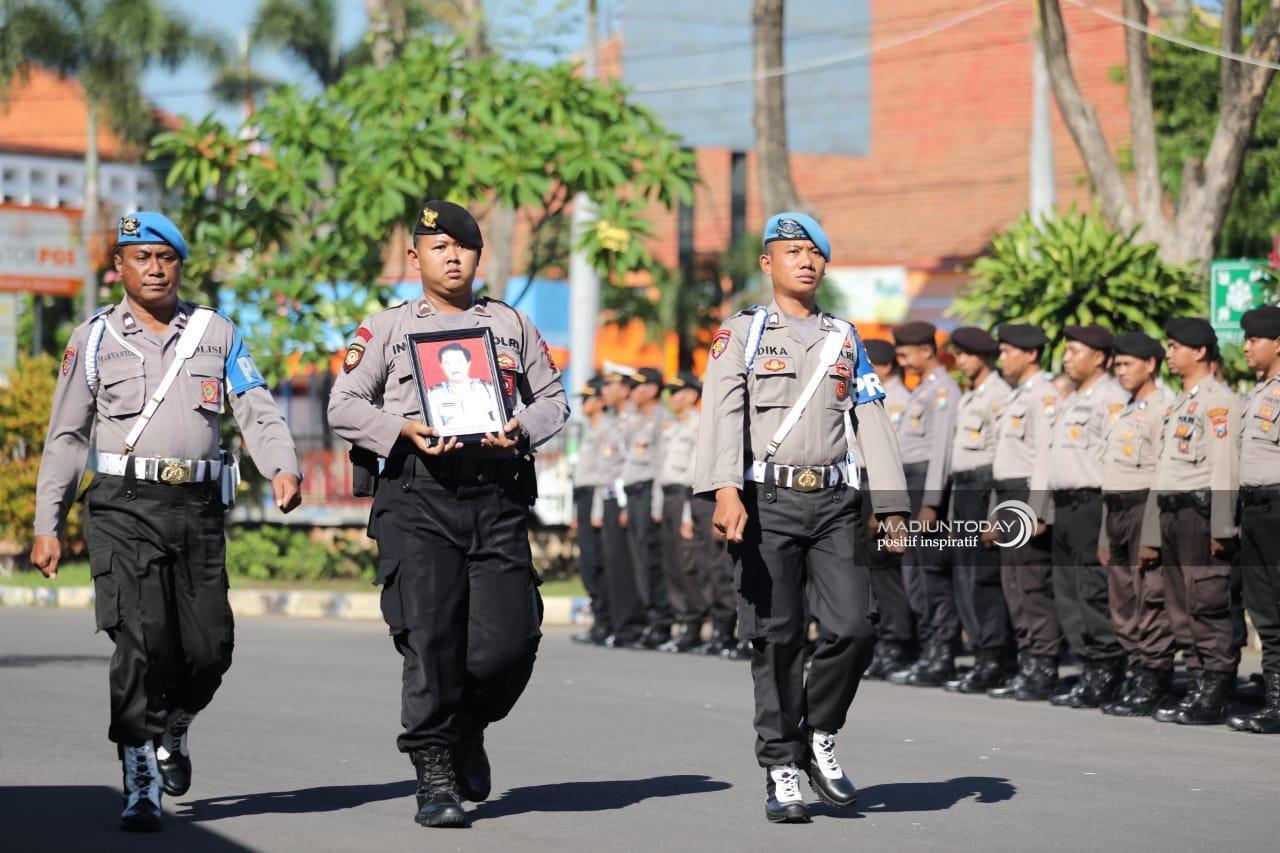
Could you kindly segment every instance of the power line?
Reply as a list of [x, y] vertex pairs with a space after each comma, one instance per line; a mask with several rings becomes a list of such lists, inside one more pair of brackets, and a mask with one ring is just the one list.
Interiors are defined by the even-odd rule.
[[1109, 11], [1091, 6], [1081, 0], [1068, 0], [1074, 5], [1112, 22], [1156, 38], [1197, 51], [1249, 65], [1280, 71], [1280, 64], [1259, 59], [1250, 56], [1205, 45], [1177, 36], [1158, 31], [1141, 23]]
[[932, 26], [871, 46], [833, 55], [819, 59], [766, 70], [760, 73], [752, 72], [678, 83], [654, 84], [634, 87], [632, 91], [639, 93], [673, 92], [716, 87], [803, 73], [863, 58], [888, 49], [926, 38], [995, 10], [1009, 4], [1013, 0], [996, 0], [970, 12], [959, 15]]

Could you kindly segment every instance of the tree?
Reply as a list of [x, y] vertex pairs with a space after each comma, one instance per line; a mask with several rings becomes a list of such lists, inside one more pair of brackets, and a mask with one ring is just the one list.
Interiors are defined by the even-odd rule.
[[[1136, 193], [1131, 199], [1122, 171], [1103, 133], [1095, 111], [1081, 93], [1072, 70], [1059, 0], [1040, 0], [1041, 35], [1049, 72], [1060, 111], [1084, 160], [1104, 215], [1122, 231], [1134, 231], [1140, 239], [1158, 243], [1162, 259], [1172, 262], [1206, 264], [1211, 258], [1215, 239], [1224, 222], [1245, 153], [1275, 71], [1270, 67], [1223, 60], [1219, 76], [1219, 113], [1214, 133], [1202, 157], [1189, 156], [1183, 164], [1178, 202], [1171, 218], [1166, 211], [1170, 206], [1160, 179], [1148, 35], [1131, 27], [1126, 29], [1126, 70], [1132, 142], [1132, 161]], [[1273, 64], [1280, 60], [1280, 0], [1250, 3], [1251, 19], [1255, 21], [1246, 54], [1251, 60]], [[1222, 49], [1235, 53], [1244, 50], [1242, 0], [1224, 0], [1220, 41]], [[1141, 26], [1148, 24], [1148, 12], [1145, 0], [1123, 0], [1123, 16]]]
[[262, 0], [257, 10], [251, 32], [253, 43], [276, 47], [305, 66], [323, 87], [337, 82], [353, 60], [353, 51], [342, 51], [339, 44], [337, 0]]
[[784, 65], [783, 39], [784, 35], [784, 0], [753, 0], [753, 46], [755, 75], [755, 101], [754, 122], [759, 184], [762, 204], [766, 217], [781, 211], [800, 207], [790, 172], [785, 105], [785, 78], [780, 72]]
[[[545, 67], [494, 58], [470, 59], [463, 45], [419, 39], [385, 68], [355, 68], [319, 96], [307, 97], [291, 86], [274, 93], [253, 117], [263, 149], [259, 154], [212, 118], [157, 138], [151, 155], [172, 163], [166, 182], [177, 196], [176, 218], [193, 236], [193, 251], [201, 254], [204, 235], [228, 248], [188, 262], [189, 275], [201, 264], [244, 306], [256, 306], [261, 317], [247, 323], [268, 373], [279, 377], [283, 355], [296, 351], [306, 363], [325, 363], [346, 332], [385, 301], [379, 282], [392, 238], [415, 220], [424, 197], [450, 198], [468, 204], [495, 202], [535, 213], [532, 245], [542, 245], [541, 234], [578, 191], [613, 200], [610, 216], [625, 226], [628, 216], [655, 201], [669, 207], [689, 197], [696, 175], [692, 158], [650, 112], [628, 102], [622, 85], [583, 80], [568, 63]], [[603, 251], [616, 270], [631, 256], [615, 258]], [[529, 264], [532, 277], [546, 261], [536, 257]]]
[[1136, 230], [1125, 232], [1115, 229], [1099, 216], [1072, 211], [1041, 223], [1026, 215], [994, 238], [987, 254], [973, 265], [971, 281], [962, 288], [951, 312], [971, 322], [989, 327], [1006, 322], [1030, 323], [1044, 330], [1052, 343], [1049, 362], [1057, 364], [1064, 346], [1062, 330], [1066, 324], [1101, 324], [1116, 332], [1143, 331], [1162, 339], [1162, 324], [1169, 316], [1204, 315], [1207, 308], [1198, 275], [1189, 266], [1172, 264], [1160, 259], [1157, 245], [1136, 240]]
[[[152, 108], [141, 92], [139, 81], [143, 69], [157, 63], [172, 69], [194, 55], [218, 61], [224, 53], [219, 39], [198, 30], [157, 0], [4, 0], [4, 16], [0, 28], [0, 84], [6, 87], [15, 74], [23, 74], [30, 65], [39, 64], [66, 76], [77, 77], [84, 91], [87, 108], [83, 233], [86, 246], [93, 246], [98, 239], [99, 183], [98, 121], [102, 117], [121, 135], [133, 141], [144, 141], [155, 127]], [[84, 292], [86, 314], [96, 306], [96, 284], [92, 270]]]

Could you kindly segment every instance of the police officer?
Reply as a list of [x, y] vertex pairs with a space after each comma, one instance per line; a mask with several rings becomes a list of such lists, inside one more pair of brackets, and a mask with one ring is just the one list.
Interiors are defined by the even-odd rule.
[[646, 626], [639, 645], [654, 650], [670, 639], [673, 617], [662, 566], [661, 518], [653, 512], [655, 484], [661, 455], [661, 443], [666, 416], [660, 397], [663, 384], [662, 371], [646, 367], [635, 371], [630, 394], [630, 408], [623, 425], [626, 443], [626, 452], [621, 475], [625, 498], [627, 536], [636, 583], [645, 613]]
[[1103, 509], [1103, 451], [1107, 430], [1124, 407], [1129, 396], [1108, 372], [1115, 335], [1099, 325], [1066, 325], [1063, 370], [1075, 388], [1063, 401], [1052, 426], [1049, 452], [1039, 457], [1031, 485], [1033, 494], [1047, 492], [1051, 502], [1051, 540], [1054, 599], [1061, 628], [1074, 654], [1082, 660], [1082, 675], [1071, 689], [1052, 696], [1050, 702], [1060, 707], [1095, 708], [1117, 696], [1124, 678], [1124, 652], [1117, 638], [1109, 613], [1107, 571], [1098, 561], [1098, 545]]
[[[945, 509], [949, 450], [960, 392], [959, 387], [939, 363], [933, 324], [914, 322], [894, 328], [894, 343], [899, 363], [920, 380], [911, 393], [897, 430], [915, 520], [922, 524], [921, 536], [937, 538], [937, 531], [929, 530]], [[955, 677], [954, 657], [959, 639], [960, 623], [955, 601], [950, 550], [918, 544], [908, 549], [903, 561], [907, 593], [917, 617], [925, 647], [922, 656], [908, 671], [891, 674], [889, 681], [924, 687], [936, 687]]]
[[[872, 507], [870, 490], [863, 489], [861, 513], [867, 524], [866, 551], [870, 568], [873, 591], [877, 601], [880, 619], [876, 624], [877, 642], [874, 660], [864, 675], [865, 679], [884, 680], [894, 673], [907, 671], [918, 658], [919, 648], [916, 626], [904, 582], [901, 555], [880, 546], [879, 524]], [[883, 404], [892, 424], [896, 430], [911, 394], [902, 381], [902, 370], [893, 345], [888, 341], [872, 339], [864, 341], [864, 348], [885, 393]], [[866, 482], [866, 472], [864, 468], [860, 474], [861, 482]]]
[[[1019, 659], [1019, 672], [1009, 684], [989, 690], [987, 696], [1032, 701], [1048, 700], [1056, 690], [1058, 658], [1063, 642], [1053, 598], [1050, 538], [1044, 520], [1047, 508], [1044, 492], [1032, 493], [1029, 483], [1036, 459], [1047, 453], [1054, 419], [1059, 405], [1059, 396], [1050, 378], [1039, 368], [1047, 337], [1039, 328], [1025, 324], [1003, 324], [997, 332], [1002, 373], [1013, 389], [999, 417], [993, 472], [997, 502], [1018, 501], [1027, 504], [1039, 523], [1026, 544], [1001, 549], [1001, 580], [1013, 624]], [[981, 536], [988, 548], [1004, 541], [1003, 534], [990, 530]], [[1001, 513], [996, 520], [1007, 521], [1009, 517]]]
[[1210, 374], [1210, 363], [1217, 352], [1217, 338], [1208, 322], [1199, 318], [1174, 318], [1165, 323], [1169, 371], [1181, 379], [1182, 388], [1165, 416], [1155, 477], [1148, 501], [1159, 508], [1159, 525], [1144, 530], [1140, 556], [1145, 566], [1161, 563], [1165, 585], [1165, 602], [1174, 635], [1186, 661], [1190, 690], [1183, 702], [1154, 711], [1156, 721], [1186, 724], [1216, 724], [1224, 722], [1239, 660], [1239, 649], [1233, 641], [1230, 552], [1236, 532], [1234, 512], [1239, 480], [1240, 400]]
[[[490, 794], [490, 772], [483, 739], [486, 726], [508, 715], [530, 678], [539, 641], [542, 610], [528, 539], [529, 507], [537, 495], [530, 452], [562, 429], [568, 409], [560, 374], [540, 333], [525, 315], [499, 301], [473, 295], [473, 284], [484, 240], [470, 212], [448, 201], [428, 201], [415, 224], [408, 262], [420, 273], [423, 296], [367, 318], [356, 331], [330, 397], [329, 422], [341, 437], [387, 458], [375, 494], [368, 530], [378, 542], [382, 611], [403, 664], [401, 751], [410, 755], [418, 774], [418, 823], [425, 826], [467, 826], [461, 800], [482, 801]], [[474, 446], [461, 444], [457, 436], [442, 437], [423, 420], [406, 334], [481, 329], [492, 332], [509, 421]]]
[[[950, 450], [951, 484], [951, 518], [956, 521], [978, 523], [988, 521], [994, 487], [993, 470], [999, 415], [1012, 390], [993, 367], [998, 345], [988, 332], [976, 327], [960, 327], [951, 332], [950, 343], [958, 370], [964, 375], [968, 387], [956, 406], [956, 423]], [[1002, 684], [1006, 652], [1012, 645], [1012, 634], [1002, 588], [999, 557], [993, 548], [960, 546], [953, 550], [956, 606], [975, 653], [975, 666], [961, 678], [944, 685], [947, 689], [969, 694], [983, 693]]]
[[[857, 793], [835, 757], [835, 738], [874, 650], [873, 610], [858, 497], [850, 488], [857, 465], [850, 442], [855, 438], [868, 466], [877, 512], [885, 516], [908, 510], [896, 441], [880, 400], [882, 393], [853, 327], [817, 309], [816, 293], [831, 252], [828, 239], [816, 221], [803, 213], [785, 212], [768, 219], [760, 270], [772, 279], [774, 302], [731, 317], [713, 336], [705, 381], [694, 492], [715, 497], [714, 527], [731, 545], [738, 591], [741, 634], [752, 641], [757, 761], [766, 769], [766, 818], [771, 822], [809, 822], [800, 788], [798, 765], [805, 765], [812, 786], [828, 805], [849, 806]], [[809, 617], [818, 623], [818, 640], [806, 679], [804, 650]], [[899, 517], [889, 530], [895, 543], [906, 537]]]
[[227, 317], [177, 297], [188, 248], [178, 228], [160, 213], [144, 211], [120, 219], [113, 263], [125, 290], [125, 298], [76, 328], [63, 356], [37, 483], [35, 537], [30, 559], [49, 578], [57, 573], [64, 522], [82, 478], [96, 424], [96, 474], [86, 493], [86, 536], [95, 591], [96, 623], [116, 644], [110, 667], [110, 740], [116, 743], [123, 763], [125, 804], [120, 825], [126, 831], [160, 830], [162, 792], [181, 796], [192, 784], [188, 732], [194, 716], [209, 704], [232, 660], [233, 628], [225, 581], [224, 494], [235, 487], [219, 449], [221, 416], [229, 404], [259, 471], [270, 477], [276, 504], [285, 513], [299, 505], [299, 467], [290, 433], [235, 325]]
[[661, 454], [655, 489], [655, 517], [661, 518], [662, 564], [670, 602], [678, 627], [677, 634], [660, 647], [663, 651], [687, 652], [701, 644], [702, 627], [707, 617], [708, 603], [704, 597], [699, 564], [706, 554], [703, 542], [710, 539], [710, 514], [705, 501], [698, 501], [699, 508], [707, 515], [707, 523], [699, 531], [695, 525], [692, 494], [694, 464], [699, 418], [697, 407], [702, 385], [692, 373], [681, 372], [666, 385], [669, 416], [662, 422]]
[[1101, 705], [1103, 713], [1119, 716], [1149, 716], [1170, 692], [1174, 659], [1174, 640], [1164, 602], [1163, 576], [1159, 569], [1143, 567], [1138, 557], [1144, 526], [1156, 527], [1159, 522], [1153, 506], [1148, 513], [1148, 494], [1154, 478], [1164, 416], [1174, 398], [1158, 380], [1158, 370], [1165, 354], [1158, 341], [1143, 333], [1131, 332], [1115, 338], [1114, 370], [1117, 381], [1131, 397], [1107, 432], [1103, 455], [1103, 487], [1104, 519], [1100, 534], [1098, 560], [1108, 567], [1108, 597], [1111, 620], [1118, 640], [1127, 655], [1131, 676], [1120, 696]]
[[1240, 322], [1245, 336], [1244, 349], [1248, 367], [1260, 376], [1245, 405], [1240, 468], [1240, 550], [1238, 560], [1244, 579], [1244, 599], [1263, 646], [1262, 666], [1265, 685], [1265, 706], [1257, 713], [1233, 716], [1227, 723], [1233, 729], [1258, 733], [1280, 733], [1280, 307], [1269, 306], [1246, 311]]
[[604, 479], [603, 448], [607, 435], [607, 419], [601, 393], [602, 377], [592, 377], [581, 390], [581, 414], [571, 424], [578, 434], [578, 449], [573, 478], [573, 496], [575, 513], [571, 521], [571, 529], [578, 545], [580, 575], [590, 598], [593, 622], [589, 630], [571, 637], [576, 642], [602, 645], [611, 633], [607, 586], [601, 552], [602, 513], [598, 518], [594, 511], [598, 493], [609, 485]]
[[601, 478], [606, 485], [597, 490], [597, 502], [592, 514], [601, 524], [601, 545], [612, 632], [606, 639], [605, 645], [610, 648], [632, 648], [640, 645], [646, 625], [646, 613], [633, 565], [626, 523], [626, 493], [623, 487], [623, 471], [627, 457], [627, 434], [625, 425], [631, 413], [630, 393], [632, 386], [632, 374], [611, 367], [604, 373], [601, 396], [606, 409], [601, 460], [602, 467]]

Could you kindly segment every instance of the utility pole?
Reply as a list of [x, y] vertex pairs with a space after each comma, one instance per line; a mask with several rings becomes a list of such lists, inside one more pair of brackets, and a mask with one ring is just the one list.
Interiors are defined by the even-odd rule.
[[[574, 198], [570, 236], [572, 248], [569, 269], [570, 313], [570, 337], [569, 390], [571, 397], [590, 377], [594, 371], [595, 339], [598, 326], [599, 296], [600, 279], [582, 251], [577, 249], [582, 236], [596, 216], [596, 207], [585, 193], [578, 193]], [[584, 71], [587, 79], [594, 80], [598, 72], [598, 0], [587, 0], [587, 55]]]

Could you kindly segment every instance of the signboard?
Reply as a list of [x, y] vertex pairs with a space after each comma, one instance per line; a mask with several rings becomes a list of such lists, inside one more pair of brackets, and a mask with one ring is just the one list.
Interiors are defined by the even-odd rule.
[[74, 296], [79, 290], [84, 279], [87, 254], [81, 244], [76, 216], [65, 211], [7, 207], [0, 209], [0, 291], [25, 292], [65, 297]]
[[840, 296], [839, 307], [830, 309], [855, 322], [873, 322], [883, 324], [893, 324], [905, 321], [910, 305], [907, 295], [907, 270], [905, 266], [886, 266], [882, 267], [827, 267], [825, 279]]
[[1266, 275], [1266, 261], [1242, 259], [1230, 261], [1215, 261], [1211, 263], [1210, 278], [1210, 321], [1220, 342], [1240, 342], [1244, 336], [1239, 323], [1244, 312], [1261, 304], [1265, 290], [1263, 280]]

